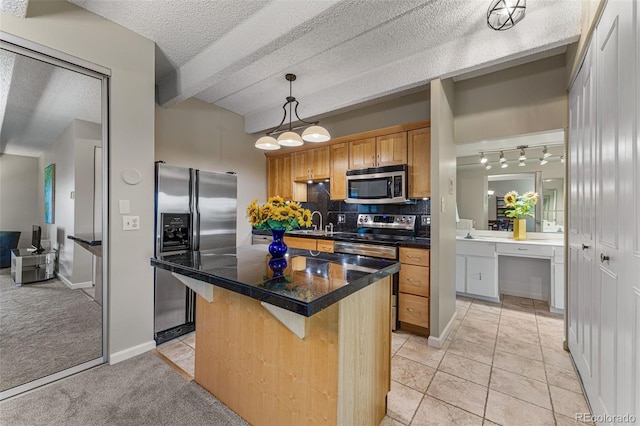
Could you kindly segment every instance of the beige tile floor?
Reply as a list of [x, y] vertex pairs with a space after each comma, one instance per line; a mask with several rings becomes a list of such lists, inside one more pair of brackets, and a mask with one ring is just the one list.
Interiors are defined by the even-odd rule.
[[458, 297], [456, 318], [450, 335], [442, 349], [427, 346], [427, 339], [402, 332], [394, 333], [392, 343], [392, 388], [388, 398], [388, 410], [382, 426], [415, 425], [556, 425], [575, 424], [575, 414], [589, 412], [588, 407], [568, 353], [563, 350], [563, 317], [549, 312], [547, 302], [508, 296], [504, 296], [501, 304]]
[[[550, 313], [548, 303], [535, 300], [504, 296], [501, 304], [465, 298], [457, 298], [457, 315], [450, 335], [442, 349], [427, 346], [427, 339], [401, 331], [393, 333], [392, 346], [392, 388], [388, 398], [387, 416], [380, 426], [457, 425], [573, 425], [575, 414], [588, 412], [588, 407], [569, 356], [563, 349], [563, 316]], [[159, 346], [158, 350], [192, 377], [194, 369], [195, 332]]]

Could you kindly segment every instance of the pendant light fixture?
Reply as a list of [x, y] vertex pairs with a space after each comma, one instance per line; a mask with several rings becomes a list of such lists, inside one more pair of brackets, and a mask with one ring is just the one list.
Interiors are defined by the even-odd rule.
[[[290, 88], [290, 92], [283, 107], [284, 113], [283, 119], [277, 127], [266, 133], [266, 135], [258, 139], [254, 147], [265, 150], [276, 150], [283, 146], [298, 146], [303, 145], [304, 141], [314, 143], [327, 141], [331, 139], [329, 132], [323, 127], [318, 125], [319, 121], [309, 122], [301, 119], [298, 115], [297, 110], [299, 103], [292, 95], [292, 82], [296, 80], [296, 74], [287, 73], [284, 78], [289, 82]], [[292, 119], [294, 113], [296, 120], [304, 124], [296, 127], [292, 127]], [[293, 131], [307, 126], [301, 136], [297, 133]], [[283, 130], [279, 129], [288, 118], [288, 128]], [[271, 135], [281, 133], [277, 139]]]
[[487, 12], [487, 23], [489, 27], [495, 30], [500, 31], [506, 30], [511, 28], [524, 18], [526, 6], [526, 0], [492, 0]]

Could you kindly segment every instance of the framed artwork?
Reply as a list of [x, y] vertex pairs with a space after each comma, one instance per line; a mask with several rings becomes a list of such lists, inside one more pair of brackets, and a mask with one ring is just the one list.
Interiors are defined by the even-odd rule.
[[54, 223], [55, 215], [54, 217], [55, 201], [55, 164], [51, 164], [44, 169], [44, 209], [45, 223], [52, 224]]

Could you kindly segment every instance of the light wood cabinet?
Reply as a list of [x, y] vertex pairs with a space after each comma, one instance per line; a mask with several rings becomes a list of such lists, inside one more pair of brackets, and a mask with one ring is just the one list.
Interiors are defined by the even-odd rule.
[[284, 241], [287, 246], [291, 248], [306, 250], [311, 250], [323, 252], [333, 253], [334, 249], [334, 242], [331, 240], [317, 239], [300, 237], [290, 236], [285, 236]]
[[429, 325], [430, 281], [430, 250], [426, 249], [400, 247], [399, 252], [399, 257], [401, 264], [401, 269], [399, 275], [398, 318], [401, 323], [428, 329]]
[[381, 166], [400, 165], [407, 164], [407, 132], [400, 132], [392, 134], [376, 137], [376, 166]]
[[409, 198], [413, 199], [431, 197], [430, 174], [431, 148], [430, 128], [424, 128], [407, 132], [408, 136], [407, 148], [408, 154], [407, 158], [409, 186]]
[[346, 173], [349, 167], [349, 143], [341, 143], [330, 146], [330, 187], [331, 191], [330, 198], [332, 200], [343, 200], [347, 198]]
[[330, 176], [330, 147], [327, 146], [301, 151], [293, 152], [294, 176], [294, 180], [297, 182], [303, 182], [305, 183], [310, 180], [328, 179]]
[[291, 155], [283, 155], [285, 156], [269, 157], [268, 162], [267, 175], [268, 173], [268, 184], [267, 193], [268, 197], [278, 195], [287, 200], [293, 199], [292, 160]]
[[317, 242], [317, 251], [331, 253], [335, 252], [334, 251], [334, 242], [331, 240], [326, 240], [318, 239]]
[[349, 169], [359, 169], [371, 167], [376, 167], [376, 140], [375, 136], [370, 138], [354, 141], [350, 143], [349, 156]]

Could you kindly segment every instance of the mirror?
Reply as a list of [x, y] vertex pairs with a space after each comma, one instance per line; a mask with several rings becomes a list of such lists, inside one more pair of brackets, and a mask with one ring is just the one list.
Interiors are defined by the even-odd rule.
[[[41, 384], [77, 371], [104, 362], [102, 269], [101, 246], [103, 199], [103, 132], [103, 106], [104, 76], [88, 71], [74, 70], [41, 60], [30, 57], [30, 52], [3, 42], [0, 52], [0, 131], [0, 237], [3, 262], [0, 271], [0, 400], [27, 389], [35, 381]], [[42, 253], [32, 250], [31, 245], [38, 244], [35, 229], [40, 230]], [[82, 237], [88, 242], [84, 246], [69, 237]]]
[[[557, 131], [518, 136], [510, 138], [466, 144], [456, 146], [457, 164], [457, 204], [459, 217], [458, 228], [466, 230], [471, 226], [478, 230], [512, 231], [512, 223], [504, 214], [503, 198], [507, 191], [515, 190], [520, 194], [532, 190], [539, 194], [539, 201], [536, 206], [535, 218], [527, 219], [527, 231], [564, 233], [564, 130]], [[484, 155], [486, 163], [480, 162]]]

